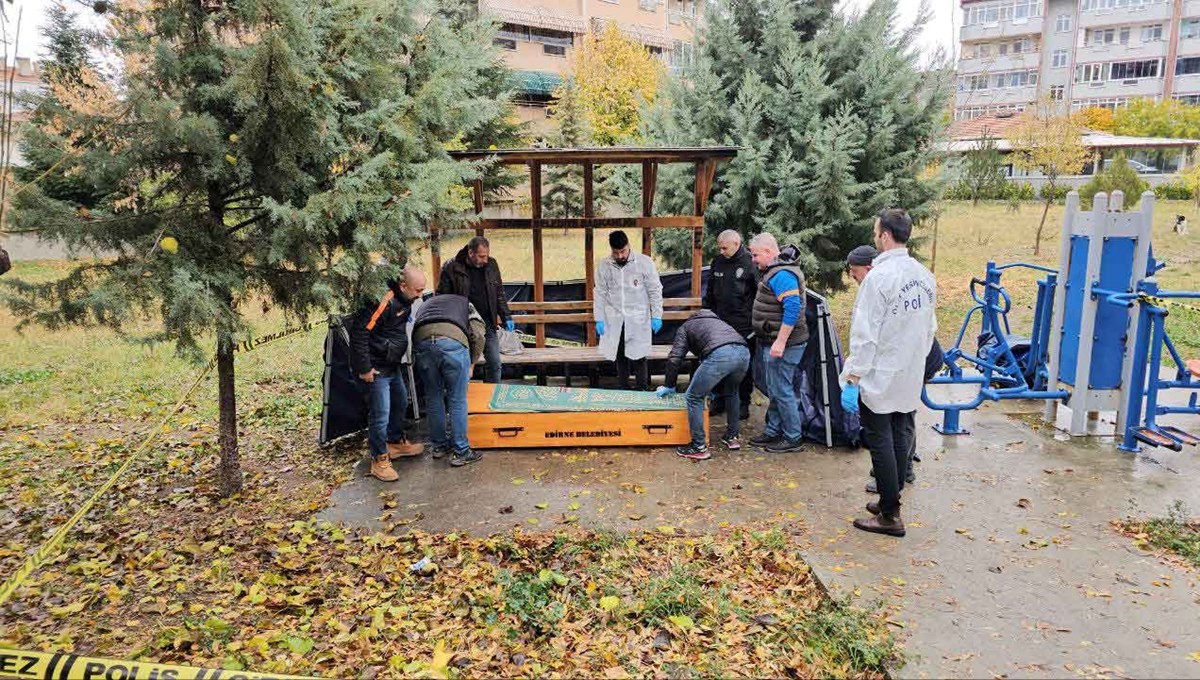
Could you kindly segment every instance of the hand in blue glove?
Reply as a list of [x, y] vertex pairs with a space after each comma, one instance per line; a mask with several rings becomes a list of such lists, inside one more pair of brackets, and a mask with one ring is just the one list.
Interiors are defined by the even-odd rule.
[[605, 333], [605, 322], [601, 321], [596, 321], [596, 332], [598, 336], [603, 336]]
[[507, 331], [511, 332], [515, 331], [515, 323], [512, 319], [508, 319], [505, 323], [505, 327]]
[[651, 318], [651, 326], [652, 332], [656, 333], [660, 331], [662, 327], [663, 323], [662, 318]]
[[858, 384], [848, 384], [842, 389], [841, 396], [841, 403], [844, 410], [849, 413], [856, 414], [859, 412], [859, 400], [860, 390]]
[[656, 396], [662, 398], [672, 394], [676, 394], [676, 389], [668, 387], [664, 385], [657, 388], [655, 392]]

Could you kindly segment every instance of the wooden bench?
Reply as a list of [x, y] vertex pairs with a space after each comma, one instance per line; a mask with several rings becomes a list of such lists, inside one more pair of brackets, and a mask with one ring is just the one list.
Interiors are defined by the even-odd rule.
[[[598, 367], [606, 361], [595, 343], [593, 307], [592, 300], [576, 301], [536, 302], [510, 302], [509, 306], [516, 324], [531, 324], [578, 323], [587, 325], [588, 346], [578, 347], [526, 347], [521, 354], [500, 356], [503, 365], [537, 366], [537, 384], [545, 385], [547, 380], [546, 365], [561, 365], [567, 387], [572, 385], [572, 366], [586, 365], [589, 385], [596, 385], [598, 377]], [[668, 298], [663, 301], [663, 321], [683, 321], [702, 305], [700, 298]], [[648, 356], [649, 360], [666, 360], [670, 349], [669, 345], [653, 345]]]

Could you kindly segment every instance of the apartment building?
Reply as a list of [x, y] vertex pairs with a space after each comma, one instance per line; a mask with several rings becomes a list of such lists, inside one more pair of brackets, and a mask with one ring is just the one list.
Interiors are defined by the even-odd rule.
[[518, 77], [517, 108], [521, 118], [532, 123], [534, 131], [546, 130], [547, 106], [551, 99], [551, 93], [567, 71], [570, 57], [585, 35], [614, 23], [628, 36], [641, 43], [673, 69], [681, 69], [691, 62], [697, 25], [703, 20], [704, 0], [480, 0], [480, 11], [494, 16], [502, 25], [495, 40]]
[[960, 0], [963, 17], [954, 119], [963, 120], [1021, 110], [1045, 96], [1063, 102], [1064, 111], [1096, 106], [1117, 109], [1138, 98], [1173, 98], [1200, 105], [1200, 0]]

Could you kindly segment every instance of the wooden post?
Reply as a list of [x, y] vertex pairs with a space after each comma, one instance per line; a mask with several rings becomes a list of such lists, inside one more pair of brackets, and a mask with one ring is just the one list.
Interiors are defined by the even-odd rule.
[[[595, 272], [594, 231], [593, 227], [586, 227], [585, 232], [585, 299], [590, 302], [594, 300]], [[595, 216], [594, 203], [594, 165], [590, 162], [584, 162], [583, 167], [583, 207], [584, 217], [590, 218]], [[597, 342], [594, 323], [586, 325], [586, 346], [595, 346]]]
[[431, 284], [435, 291], [440, 277], [441, 262], [439, 229], [435, 219], [429, 226], [430, 245], [432, 274]]
[[[644, 161], [642, 165], [643, 183], [642, 190], [642, 215], [649, 218], [653, 213], [653, 206], [656, 189], [657, 163], [650, 161]], [[642, 253], [650, 257], [652, 252], [653, 230], [649, 228], [642, 228]]]
[[[533, 226], [534, 270], [534, 302], [544, 302], [544, 285], [543, 240], [541, 227]], [[542, 176], [540, 163], [532, 162], [530, 166], [531, 205], [533, 219], [538, 220], [542, 218]], [[545, 346], [545, 324], [537, 323], [535, 331], [535, 346], [540, 348]], [[538, 310], [536, 314], [542, 314], [542, 310]]]
[[[473, 183], [473, 188], [474, 210], [477, 218], [481, 215], [484, 209], [483, 183], [482, 179], [476, 179]], [[484, 232], [483, 227], [476, 227], [476, 236], [483, 236]]]
[[[694, 214], [703, 218], [706, 209], [708, 197], [715, 170], [715, 161], [704, 160], [695, 163], [694, 198]], [[704, 235], [704, 227], [696, 227], [693, 232], [693, 240], [691, 290], [692, 297], [699, 297], [701, 290], [701, 275]]]

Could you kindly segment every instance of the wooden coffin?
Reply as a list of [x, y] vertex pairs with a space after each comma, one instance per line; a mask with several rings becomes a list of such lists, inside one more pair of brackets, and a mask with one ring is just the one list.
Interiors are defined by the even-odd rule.
[[[526, 412], [514, 412], [492, 409], [492, 401], [495, 385], [471, 382], [468, 388], [468, 440], [473, 448], [482, 449], [512, 448], [605, 447], [623, 447], [638, 446], [661, 447], [687, 444], [690, 440], [686, 410], [675, 409], [656, 411], [641, 410]], [[706, 408], [705, 427], [707, 431], [708, 417]]]

